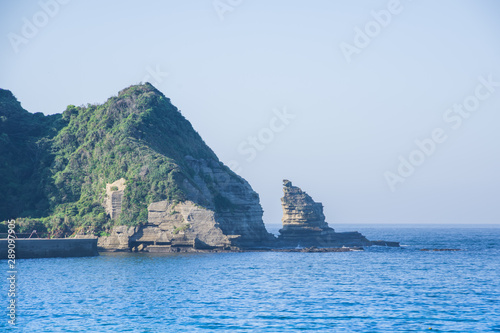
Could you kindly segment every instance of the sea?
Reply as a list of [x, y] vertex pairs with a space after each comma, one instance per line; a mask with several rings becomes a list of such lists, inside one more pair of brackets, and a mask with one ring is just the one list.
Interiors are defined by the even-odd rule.
[[[0, 320], [0, 332], [308, 332], [500, 332], [500, 226], [474, 225], [352, 225], [331, 225], [338, 231], [359, 231], [372, 240], [401, 241], [401, 248], [371, 247], [362, 251], [327, 253], [246, 252], [240, 253], [149, 254], [145, 253], [104, 253], [97, 257], [75, 258], [27, 259], [17, 261], [16, 300], [16, 325], [8, 324], [8, 269], [6, 260], [1, 260], [3, 279], [0, 297], [4, 316]], [[435, 249], [456, 249], [460, 251], [432, 251]]]

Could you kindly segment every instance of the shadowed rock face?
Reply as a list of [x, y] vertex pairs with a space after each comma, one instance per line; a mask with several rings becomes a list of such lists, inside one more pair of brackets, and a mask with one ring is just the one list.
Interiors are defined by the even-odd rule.
[[282, 221], [283, 227], [280, 231], [279, 242], [282, 247], [308, 247], [312, 246], [321, 247], [352, 246], [367, 246], [372, 244], [364, 236], [357, 232], [336, 233], [325, 221], [322, 204], [313, 200], [309, 195], [298, 187], [292, 185], [290, 181], [284, 179], [284, 195], [282, 199], [283, 215]]

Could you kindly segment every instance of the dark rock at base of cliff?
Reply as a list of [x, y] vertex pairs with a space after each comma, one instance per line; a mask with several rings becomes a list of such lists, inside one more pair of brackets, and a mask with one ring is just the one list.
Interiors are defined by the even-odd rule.
[[376, 241], [371, 241], [371, 245], [378, 246], [395, 247], [400, 247], [400, 243], [398, 242], [388, 241], [378, 240]]
[[341, 232], [339, 233], [330, 228], [318, 230], [309, 230], [306, 228], [301, 229], [297, 228], [290, 229], [289, 227], [287, 230], [280, 229], [280, 235], [278, 239], [278, 247], [290, 248], [291, 247], [320, 247], [324, 248], [345, 246], [349, 247], [354, 246], [370, 246], [373, 244], [360, 233], [355, 231], [353, 232]]
[[185, 246], [152, 245], [150, 245], [142, 251], [135, 247], [130, 252], [147, 252], [156, 254], [177, 253], [212, 253], [257, 252], [289, 252], [312, 253], [342, 252], [364, 251], [363, 247], [347, 247], [325, 248], [312, 247], [300, 248], [267, 248], [251, 249], [229, 248], [198, 249], [193, 247]]
[[271, 251], [276, 252], [295, 252], [310, 253], [331, 252], [344, 252], [359, 251], [363, 251], [365, 250], [361, 247], [351, 247], [331, 248], [306, 247], [308, 248], [285, 249], [274, 249]]

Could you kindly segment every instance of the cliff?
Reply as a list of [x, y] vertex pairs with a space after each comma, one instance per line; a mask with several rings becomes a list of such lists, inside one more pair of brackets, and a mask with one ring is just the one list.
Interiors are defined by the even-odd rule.
[[258, 195], [244, 179], [234, 173], [221, 162], [170, 100], [150, 84], [127, 87], [101, 105], [68, 106], [62, 114], [48, 116], [26, 112], [10, 91], [0, 89], [0, 150], [6, 157], [0, 166], [0, 205], [0, 220], [17, 218], [18, 232], [36, 230], [46, 236], [99, 235], [99, 247], [106, 249], [123, 249], [152, 246], [199, 248], [231, 248], [264, 246], [275, 239], [265, 229]]
[[298, 187], [292, 185], [290, 181], [284, 180], [283, 189], [284, 195], [281, 200], [283, 209], [283, 217], [282, 219], [283, 227], [280, 231], [279, 239], [279, 246], [286, 247], [318, 247], [327, 248], [347, 246], [368, 246], [373, 245], [366, 237], [357, 232], [346, 232], [338, 233], [333, 229], [328, 226], [323, 213], [323, 206], [320, 202], [315, 202], [309, 195]]

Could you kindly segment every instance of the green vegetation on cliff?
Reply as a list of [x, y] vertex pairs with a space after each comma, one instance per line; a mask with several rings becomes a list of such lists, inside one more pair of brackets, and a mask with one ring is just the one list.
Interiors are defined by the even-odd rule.
[[[188, 155], [196, 159], [219, 160], [170, 100], [148, 83], [127, 88], [101, 105], [70, 106], [61, 114], [46, 116], [40, 113], [32, 114], [24, 110], [9, 90], [0, 90], [0, 221], [16, 218], [21, 232], [34, 229], [47, 235], [56, 236], [68, 235], [79, 230], [98, 235], [109, 230], [115, 224], [136, 225], [147, 221], [147, 206], [152, 202], [162, 200], [182, 201], [187, 199], [182, 187], [183, 182], [191, 179], [193, 173], [185, 159]], [[103, 206], [106, 185], [121, 178], [126, 179], [122, 213], [116, 221], [109, 218]], [[228, 209], [229, 202], [214, 192], [216, 209]]]

